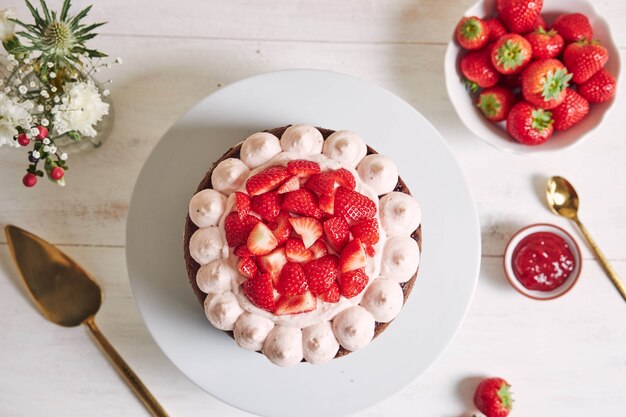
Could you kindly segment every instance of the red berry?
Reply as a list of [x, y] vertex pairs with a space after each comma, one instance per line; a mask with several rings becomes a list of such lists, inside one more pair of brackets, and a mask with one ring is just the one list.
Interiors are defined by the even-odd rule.
[[366, 255], [361, 242], [359, 238], [355, 238], [347, 244], [341, 253], [339, 263], [341, 272], [343, 273], [351, 271], [365, 267], [366, 263]]
[[267, 273], [271, 276], [272, 280], [277, 280], [283, 267], [288, 261], [286, 257], [285, 248], [283, 247], [278, 247], [274, 251], [267, 255], [256, 257], [257, 261], [260, 271]]
[[335, 181], [338, 185], [343, 186], [349, 189], [354, 190], [356, 186], [356, 182], [354, 177], [351, 172], [344, 168], [340, 168], [334, 172]]
[[22, 146], [28, 146], [30, 142], [30, 141], [26, 135], [25, 133], [20, 133], [17, 138], [18, 143]]
[[469, 50], [477, 50], [483, 48], [487, 43], [489, 39], [489, 26], [481, 19], [475, 16], [464, 17], [460, 20], [455, 29], [455, 36], [457, 41], [460, 45], [462, 47]]
[[316, 241], [309, 249], [312, 253], [313, 255], [313, 259], [317, 259], [328, 254], [328, 249], [326, 245], [323, 240], [319, 239], [321, 240]]
[[290, 315], [303, 313], [315, 310], [317, 306], [317, 298], [309, 291], [305, 291], [304, 293], [292, 296], [286, 295], [281, 296], [276, 303], [276, 307], [274, 313], [276, 315]]
[[226, 239], [229, 246], [234, 247], [247, 244], [248, 237], [251, 231], [260, 220], [256, 217], [248, 215], [242, 221], [239, 217], [238, 213], [232, 212], [226, 217], [224, 225]]
[[540, 28], [526, 35], [526, 38], [532, 46], [532, 59], [549, 59], [557, 57], [560, 53], [564, 46], [564, 40], [554, 29], [547, 31], [542, 28]]
[[565, 130], [579, 123], [589, 112], [589, 102], [582, 96], [575, 91], [568, 88], [565, 99], [560, 105], [551, 110], [554, 123], [554, 130]]
[[323, 225], [326, 240], [329, 244], [336, 252], [340, 252], [348, 242], [350, 238], [350, 231], [349, 226], [344, 217], [334, 217], [325, 221]]
[[240, 274], [248, 278], [254, 278], [258, 273], [258, 267], [254, 259], [250, 257], [241, 257], [237, 265], [237, 268]]
[[336, 178], [334, 172], [324, 172], [313, 175], [309, 178], [305, 184], [306, 188], [318, 194], [323, 195], [328, 195], [332, 194], [335, 188], [335, 182]]
[[485, 88], [495, 86], [500, 79], [500, 75], [493, 66], [490, 59], [490, 46], [488, 46], [482, 50], [476, 51], [472, 51], [463, 56], [460, 61], [460, 69], [470, 90], [475, 92], [480, 87]]
[[250, 177], [246, 182], [246, 191], [252, 196], [258, 195], [273, 190], [283, 183], [285, 180], [291, 176], [287, 168], [280, 166], [272, 166], [261, 172]]
[[37, 182], [37, 177], [35, 174], [31, 173], [27, 173], [23, 178], [23, 184], [27, 187], [33, 187]]
[[562, 37], [568, 43], [584, 40], [591, 40], [593, 36], [592, 28], [588, 18], [584, 15], [580, 13], [574, 13], [570, 14], [563, 14], [557, 17], [553, 23], [553, 27]]
[[339, 286], [335, 280], [331, 285], [329, 289], [324, 292], [319, 294], [318, 296], [322, 301], [330, 303], [335, 303], [339, 301], [340, 297], [340, 291]]
[[247, 248], [255, 255], [266, 255], [273, 251], [278, 245], [276, 238], [268, 226], [261, 222], [258, 222], [251, 230], [247, 240]]
[[375, 203], [366, 196], [355, 191], [343, 187], [339, 187], [336, 192], [334, 205], [335, 211], [335, 215], [342, 216], [349, 221], [359, 221], [374, 217], [377, 209]]
[[278, 191], [277, 189], [278, 194], [284, 194], [288, 192], [294, 191], [300, 188], [300, 181], [298, 177], [294, 175], [287, 180], [281, 185], [279, 186]]
[[310, 216], [318, 219], [321, 218], [322, 213], [318, 206], [318, 200], [316, 196], [308, 190], [304, 189], [300, 189], [284, 194], [283, 202], [282, 204], [284, 209], [289, 211], [295, 214], [299, 214], [305, 216]]
[[589, 79], [606, 64], [609, 58], [608, 50], [601, 45], [596, 41], [578, 41], [567, 46], [563, 54], [563, 61], [568, 70], [573, 74], [572, 81], [578, 84], [583, 83]]
[[306, 248], [302, 240], [297, 238], [289, 238], [285, 245], [285, 249], [286, 255], [288, 260], [292, 262], [307, 262], [313, 259], [313, 252], [309, 249]]
[[363, 244], [367, 244], [371, 245], [376, 244], [379, 240], [379, 228], [378, 221], [374, 218], [368, 219], [355, 224], [350, 227], [350, 230], [354, 238], [359, 238]]
[[343, 296], [347, 298], [351, 298], [361, 293], [369, 281], [369, 278], [365, 272], [364, 268], [360, 268], [355, 270], [349, 271], [341, 274], [338, 280], [340, 291]]
[[39, 132], [37, 136], [38, 141], [39, 140], [43, 140], [43, 139], [48, 137], [49, 133], [49, 131], [47, 127], [41, 126], [37, 126], [37, 128]]
[[477, 100], [477, 106], [486, 118], [494, 122], [498, 122], [506, 119], [510, 110], [515, 102], [515, 97], [511, 90], [500, 86], [496, 86], [483, 90], [480, 94]]
[[251, 202], [250, 196], [242, 192], [235, 192], [235, 206], [241, 220], [245, 219], [248, 214], [250, 210]]
[[56, 166], [52, 168], [50, 172], [50, 176], [53, 180], [57, 181], [64, 177], [64, 169], [58, 166]]
[[322, 224], [314, 218], [308, 217], [299, 217], [295, 218], [290, 218], [289, 220], [296, 234], [297, 234], [301, 237], [305, 247], [308, 248], [310, 247], [322, 236], [323, 232]]
[[514, 33], [510, 33], [501, 37], [492, 47], [490, 56], [493, 67], [502, 74], [513, 74], [521, 72], [530, 61], [532, 56], [532, 46], [525, 38], [518, 34]]
[[275, 191], [271, 191], [262, 194], [253, 196], [251, 200], [251, 209], [255, 212], [260, 215], [262, 219], [269, 221], [274, 221], [280, 212], [281, 206], [281, 196]]
[[306, 178], [311, 176], [321, 171], [319, 164], [315, 162], [306, 160], [293, 160], [288, 163], [287, 168], [291, 174], [296, 176], [300, 178]]
[[487, 416], [492, 417], [507, 417], [512, 408], [513, 401], [509, 390], [511, 386], [503, 378], [487, 378], [480, 382], [476, 389], [474, 396], [474, 403], [479, 410]]
[[538, 145], [547, 141], [553, 133], [553, 122], [550, 112], [539, 108], [534, 107], [525, 100], [516, 104], [511, 110], [507, 118], [507, 130], [511, 136], [519, 142], [528, 145]]
[[308, 285], [302, 268], [298, 263], [292, 262], [287, 262], [283, 267], [275, 289], [282, 295], [298, 295], [308, 290]]
[[489, 42], [494, 42], [498, 40], [502, 36], [508, 33], [507, 29], [502, 22], [498, 17], [491, 17], [485, 21], [490, 30], [489, 33]]
[[591, 103], [599, 103], [607, 101], [613, 98], [616, 92], [616, 80], [614, 76], [604, 69], [601, 69], [588, 80], [582, 84], [578, 86], [578, 93]]
[[339, 276], [339, 261], [337, 255], [330, 254], [311, 261], [303, 265], [303, 269], [310, 289], [314, 294], [321, 294], [329, 289]]
[[558, 60], [554, 59], [533, 61], [522, 74], [522, 92], [525, 99], [534, 106], [545, 109], [551, 109], [562, 103], [566, 95], [566, 90], [572, 77], [568, 72], [566, 67]]
[[291, 218], [290, 214], [286, 210], [282, 210], [276, 218], [274, 222], [271, 222], [269, 226], [277, 240], [279, 246], [286, 242], [290, 235], [293, 229], [289, 220]]
[[535, 27], [543, 5], [543, 0], [496, 0], [496, 7], [502, 20], [510, 31], [515, 33], [524, 34], [532, 31]]
[[275, 308], [274, 296], [272, 282], [269, 274], [265, 273], [251, 279], [249, 279], [242, 284], [244, 292], [253, 304], [262, 309], [273, 312]]

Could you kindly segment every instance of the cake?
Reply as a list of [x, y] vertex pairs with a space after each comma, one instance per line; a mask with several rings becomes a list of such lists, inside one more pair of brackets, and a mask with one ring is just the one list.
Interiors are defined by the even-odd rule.
[[226, 152], [208, 171], [190, 200], [184, 235], [184, 255], [189, 281], [210, 323], [231, 336], [239, 347], [264, 354], [273, 364], [288, 367], [300, 362], [322, 364], [363, 348], [383, 332], [400, 312], [410, 293], [417, 275], [421, 250], [421, 209], [400, 177], [395, 163], [368, 146], [356, 133], [318, 128], [307, 125], [293, 125], [255, 133]]

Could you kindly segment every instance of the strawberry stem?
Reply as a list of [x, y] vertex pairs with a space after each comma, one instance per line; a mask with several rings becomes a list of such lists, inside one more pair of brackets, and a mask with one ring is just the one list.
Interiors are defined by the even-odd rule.
[[532, 111], [532, 128], [537, 130], [542, 131], [547, 128], [553, 123], [552, 114], [551, 112], [543, 109], [536, 109]]
[[543, 87], [542, 95], [545, 101], [548, 101], [553, 99], [557, 99], [561, 93], [563, 91], [567, 88], [572, 77], [572, 74], [568, 74], [566, 68], [561, 68], [554, 72], [550, 71], [546, 74], [546, 78]]
[[482, 26], [475, 18], [471, 17], [464, 22], [461, 26], [461, 31], [462, 35], [465, 39], [472, 40], [476, 39], [480, 35], [482, 31]]
[[499, 49], [498, 47], [496, 58], [499, 65], [503, 66], [505, 70], [509, 70], [514, 69], [518, 67], [523, 63], [527, 56], [526, 57], [527, 51], [521, 46], [519, 42], [512, 40], [507, 40]]
[[500, 102], [494, 94], [482, 94], [479, 99], [479, 101], [477, 105], [482, 111], [486, 116], [491, 117], [496, 116], [501, 110], [502, 106]]

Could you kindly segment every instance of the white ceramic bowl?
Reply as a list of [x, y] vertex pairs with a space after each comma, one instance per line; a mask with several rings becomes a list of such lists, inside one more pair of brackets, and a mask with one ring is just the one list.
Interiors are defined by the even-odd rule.
[[[444, 66], [446, 86], [449, 97], [459, 117], [470, 131], [491, 145], [506, 151], [526, 154], [531, 153], [557, 151], [571, 146], [579, 142], [599, 126], [613, 104], [613, 100], [599, 104], [592, 104], [590, 112], [584, 120], [569, 130], [555, 133], [547, 142], [541, 145], [531, 146], [520, 144], [510, 137], [506, 131], [504, 122], [494, 124], [483, 117], [480, 111], [474, 104], [474, 99], [465, 88], [459, 66], [461, 48], [455, 41], [453, 36], [447, 47]], [[619, 52], [613, 40], [610, 29], [607, 23], [595, 10], [591, 2], [584, 0], [545, 0], [542, 13], [549, 26], [558, 14], [579, 12], [586, 15], [589, 19], [593, 28], [594, 36], [608, 50], [610, 57], [605, 67], [610, 72], [618, 79], [620, 75], [620, 57]], [[485, 0], [477, 3], [468, 9], [463, 15], [467, 16], [487, 17], [496, 14], [495, 0]]]
[[[506, 277], [513, 288], [522, 294], [532, 299], [545, 301], [557, 298], [570, 291], [578, 280], [582, 269], [582, 258], [580, 248], [577, 243], [570, 234], [563, 229], [557, 226], [549, 224], [533, 224], [518, 231], [510, 240], [506, 248], [504, 258], [504, 269]], [[575, 260], [575, 266], [572, 272], [562, 285], [550, 291], [544, 291], [530, 290], [522, 285], [515, 277], [512, 265], [513, 252], [522, 239], [536, 232], [551, 232], [563, 238], [566, 242]]]

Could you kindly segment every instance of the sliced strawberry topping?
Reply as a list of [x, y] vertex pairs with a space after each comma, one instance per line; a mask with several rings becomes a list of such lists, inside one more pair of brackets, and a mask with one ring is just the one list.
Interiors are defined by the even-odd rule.
[[259, 218], [249, 215], [242, 220], [240, 219], [238, 213], [232, 212], [226, 217], [224, 226], [225, 230], [226, 239], [229, 246], [233, 247], [242, 245], [246, 245], [250, 233], [256, 224], [260, 222]]
[[374, 217], [376, 213], [376, 206], [374, 202], [364, 195], [344, 187], [339, 187], [336, 192], [335, 197], [335, 215], [344, 216], [349, 221], [359, 221]]
[[334, 172], [335, 178], [336, 183], [349, 189], [354, 190], [356, 186], [356, 182], [354, 177], [352, 173], [344, 168], [340, 168]]
[[275, 310], [275, 306], [272, 282], [269, 274], [261, 274], [254, 278], [249, 279], [242, 284], [244, 292], [248, 298], [252, 301], [253, 304], [262, 309], [272, 312]]
[[296, 176], [292, 176], [281, 185], [277, 190], [278, 194], [283, 194], [289, 192], [294, 191], [300, 188], [300, 181], [298, 177]]
[[291, 238], [286, 241], [285, 247], [286, 255], [288, 260], [294, 262], [307, 262], [313, 259], [313, 255], [312, 251], [306, 248], [302, 240], [298, 238]]
[[274, 189], [284, 182], [287, 178], [291, 176], [287, 168], [280, 166], [273, 166], [249, 178], [246, 182], [246, 189], [248, 193], [253, 196], [265, 193]]
[[340, 297], [340, 290], [339, 286], [336, 281], [334, 281], [328, 290], [320, 294], [319, 293], [319, 298], [323, 301], [330, 303], [335, 303], [339, 301]]
[[301, 236], [303, 242], [305, 247], [308, 248], [312, 246], [322, 235], [323, 232], [322, 225], [319, 221], [313, 218], [309, 217], [300, 217], [296, 218], [290, 218], [289, 220], [294, 230], [297, 234]]
[[276, 191], [272, 191], [262, 194], [253, 196], [251, 200], [251, 209], [258, 214], [264, 219], [268, 221], [274, 221], [280, 212], [281, 202], [281, 197]]
[[313, 255], [313, 259], [315, 259], [319, 258], [328, 254], [328, 249], [326, 245], [323, 240], [319, 239], [309, 248]]
[[283, 295], [276, 303], [276, 308], [274, 312], [275, 315], [287, 315], [303, 313], [315, 310], [317, 306], [317, 298], [309, 291], [305, 291], [303, 294], [292, 296]]
[[274, 234], [276, 238], [279, 246], [286, 242], [290, 235], [293, 229], [289, 220], [291, 217], [287, 211], [282, 210], [276, 218], [274, 222], [272, 222], [268, 225]]
[[247, 246], [251, 253], [255, 255], [263, 255], [268, 254], [274, 250], [278, 244], [276, 238], [268, 226], [261, 222], [258, 222], [251, 231], [248, 237]]
[[347, 298], [351, 298], [361, 293], [367, 284], [369, 279], [364, 270], [364, 268], [360, 268], [355, 270], [349, 271], [341, 274], [338, 281], [340, 290], [342, 295]]
[[249, 257], [254, 256], [245, 245], [240, 245], [242, 246], [237, 246], [234, 251], [235, 255], [239, 256], [240, 257]]
[[339, 275], [339, 265], [338, 256], [330, 254], [311, 261], [303, 265], [303, 269], [310, 289], [314, 294], [320, 294], [328, 290]]
[[334, 205], [335, 197], [334, 193], [332, 194], [323, 194], [319, 196], [319, 207], [321, 211], [331, 216], [334, 214]]
[[350, 227], [350, 230], [354, 238], [358, 238], [365, 244], [371, 245], [376, 244], [379, 240], [379, 232], [378, 221], [374, 218], [368, 219], [355, 224]]
[[302, 267], [298, 263], [292, 262], [287, 262], [284, 266], [281, 272], [275, 289], [282, 295], [298, 295], [309, 289]]
[[244, 193], [240, 192], [235, 192], [235, 207], [240, 219], [244, 220], [249, 213], [251, 205], [251, 201], [250, 196]]
[[321, 171], [319, 164], [315, 162], [306, 160], [294, 160], [287, 163], [287, 168], [291, 174], [301, 178], [309, 177]]
[[364, 245], [364, 250], [367, 256], [372, 257], [374, 257], [376, 252], [374, 247], [371, 245], [366, 245], [368, 244]]
[[341, 253], [340, 258], [340, 268], [342, 273], [355, 270], [362, 268], [366, 265], [366, 255], [361, 243], [360, 239], [356, 238], [349, 242], [346, 246]]
[[293, 213], [316, 218], [321, 218], [322, 213], [318, 206], [318, 201], [316, 195], [305, 189], [300, 189], [284, 194], [283, 205], [283, 209], [287, 210]]
[[258, 268], [256, 263], [254, 259], [250, 257], [241, 257], [238, 263], [237, 268], [240, 274], [248, 278], [254, 278], [258, 273]]
[[281, 247], [276, 249], [268, 255], [262, 256], [257, 257], [257, 260], [259, 268], [262, 272], [267, 273], [271, 276], [273, 281], [277, 281], [278, 278], [283, 267], [287, 262], [285, 248]]
[[349, 237], [350, 232], [349, 225], [343, 217], [334, 217], [325, 221], [323, 227], [326, 240], [335, 251], [339, 253], [349, 241], [350, 235]]
[[305, 184], [305, 187], [314, 192], [321, 195], [324, 194], [332, 194], [335, 188], [335, 182], [336, 178], [334, 172], [324, 172], [313, 175], [309, 178]]

